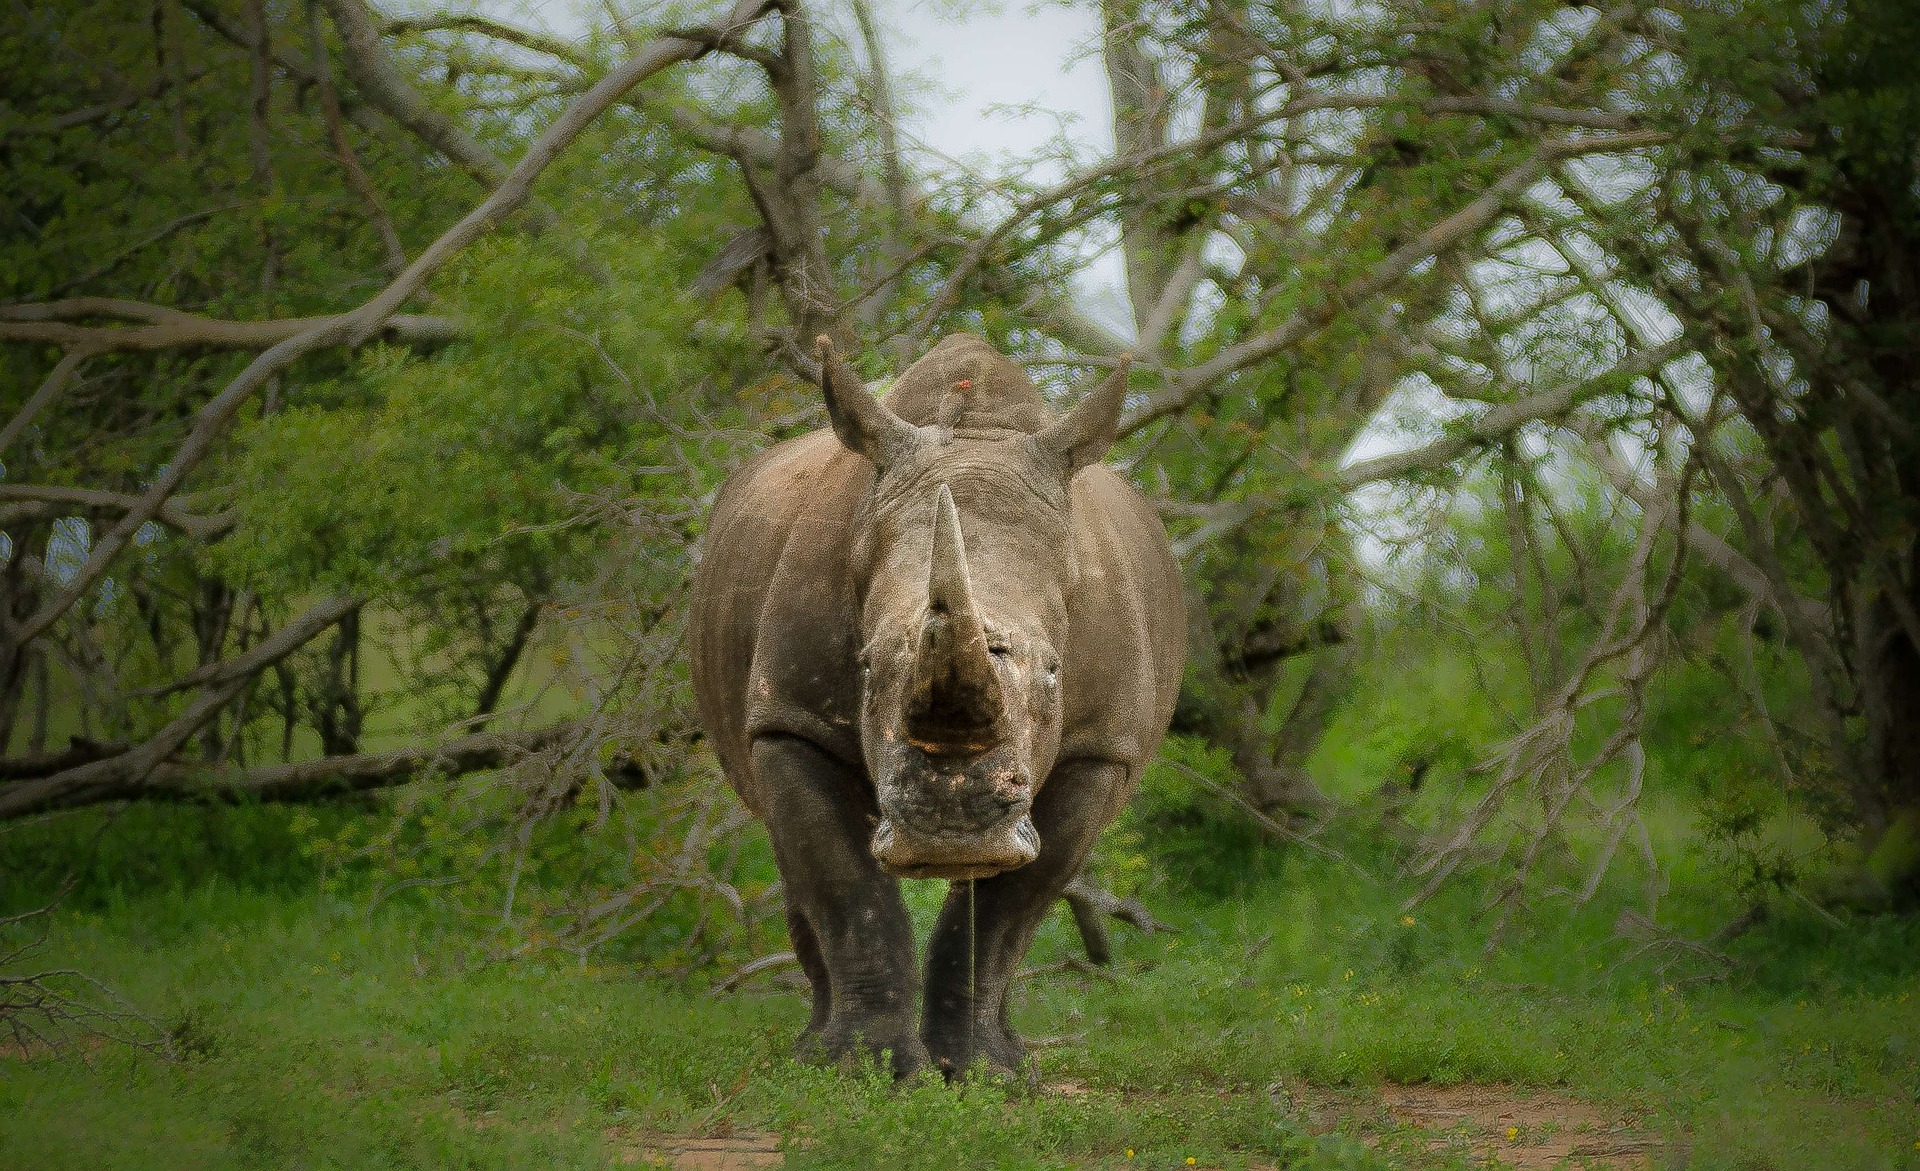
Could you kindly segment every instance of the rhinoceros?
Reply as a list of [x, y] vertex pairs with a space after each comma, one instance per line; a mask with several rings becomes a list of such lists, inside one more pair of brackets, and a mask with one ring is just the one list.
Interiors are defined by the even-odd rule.
[[[733, 788], [767, 827], [784, 888], [789, 936], [814, 998], [799, 1050], [825, 1059], [887, 1059], [898, 1077], [932, 1063], [951, 1077], [983, 1061], [993, 1070], [1026, 1071], [1026, 1049], [1007, 1018], [1008, 988], [1045, 914], [1085, 861], [1099, 831], [1122, 810], [1170, 724], [1184, 659], [1185, 621], [1177, 569], [1154, 509], [1101, 459], [1113, 440], [1125, 390], [1125, 365], [1069, 413], [1054, 419], [1024, 370], [978, 337], [954, 333], [908, 367], [881, 403], [826, 340], [818, 342], [830, 426], [761, 451], [725, 483], [711, 515], [694, 581], [689, 628], [692, 677], [702, 723]], [[951, 885], [927, 947], [923, 989], [898, 878], [947, 879]]]

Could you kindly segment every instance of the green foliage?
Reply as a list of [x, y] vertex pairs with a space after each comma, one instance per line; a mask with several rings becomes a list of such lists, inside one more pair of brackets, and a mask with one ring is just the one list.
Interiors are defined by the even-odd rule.
[[[617, 494], [645, 499], [647, 472], [664, 439], [646, 404], [697, 399], [735, 339], [718, 322], [698, 331], [692, 305], [642, 294], [673, 279], [670, 262], [647, 240], [622, 241], [623, 282], [598, 288], [584, 281], [568, 259], [524, 241], [502, 241], [469, 256], [454, 278], [449, 309], [477, 328], [478, 336], [425, 359], [387, 348], [367, 352], [347, 379], [310, 388], [307, 404], [258, 419], [240, 435], [230, 483], [243, 515], [239, 532], [211, 550], [210, 563], [237, 582], [282, 592], [304, 588], [352, 589], [404, 600], [432, 589], [437, 578], [482, 567], [495, 579], [570, 578], [589, 571], [583, 559], [603, 536], [579, 514], [581, 498]], [[675, 483], [672, 490], [697, 495], [703, 485]]]
[[1100, 855], [1108, 875], [1133, 879], [1132, 886], [1147, 882], [1211, 901], [1245, 895], [1249, 888], [1275, 876], [1284, 856], [1272, 849], [1260, 831], [1224, 794], [1236, 791], [1241, 782], [1225, 753], [1198, 738], [1173, 736], [1147, 770], [1140, 794], [1109, 831]]

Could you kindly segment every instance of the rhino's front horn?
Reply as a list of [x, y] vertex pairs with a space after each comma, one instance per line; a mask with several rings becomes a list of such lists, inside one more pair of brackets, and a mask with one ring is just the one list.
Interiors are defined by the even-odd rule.
[[946, 751], [982, 750], [992, 744], [1002, 710], [1000, 687], [981, 618], [972, 597], [964, 541], [951, 491], [943, 483], [938, 490], [928, 584], [928, 600], [916, 656], [912, 705], [909, 711], [909, 734], [915, 739]]

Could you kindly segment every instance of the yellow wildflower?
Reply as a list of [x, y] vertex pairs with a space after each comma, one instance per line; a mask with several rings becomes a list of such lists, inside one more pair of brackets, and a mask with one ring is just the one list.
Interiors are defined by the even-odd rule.
[[1184, 1160], [1187, 1166], [1195, 1166], [1197, 1161], [1195, 1157], [1188, 1157]]
[[1411, 915], [1405, 915], [1400, 921], [1402, 926], [1410, 927], [1415, 925], [1415, 917]]
[[1509, 1141], [1516, 1140], [1519, 1132], [1517, 1127], [1509, 1126], [1506, 1131], [1506, 1136]]

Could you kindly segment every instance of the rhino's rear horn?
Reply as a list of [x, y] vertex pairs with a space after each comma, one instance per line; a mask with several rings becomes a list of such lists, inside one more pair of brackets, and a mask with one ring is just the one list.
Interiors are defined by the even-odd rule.
[[1001, 690], [981, 618], [972, 596], [964, 542], [953, 498], [947, 486], [941, 484], [937, 496], [928, 583], [927, 609], [918, 642], [908, 734], [935, 747], [954, 749], [983, 748], [992, 743], [1002, 712]]

